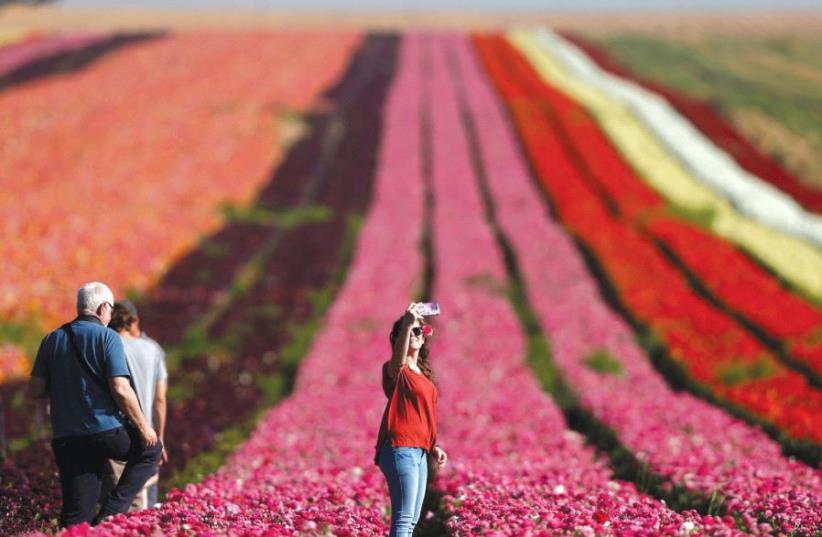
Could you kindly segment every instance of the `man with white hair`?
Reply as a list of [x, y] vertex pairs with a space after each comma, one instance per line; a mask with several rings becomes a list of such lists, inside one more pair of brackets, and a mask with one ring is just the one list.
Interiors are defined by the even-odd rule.
[[[154, 430], [147, 424], [132, 386], [124, 348], [120, 337], [106, 326], [111, 319], [114, 301], [112, 291], [103, 283], [91, 282], [80, 288], [77, 294], [77, 318], [48, 334], [40, 345], [31, 374], [29, 393], [32, 398], [49, 398], [53, 436], [52, 445], [59, 471], [63, 500], [60, 525], [65, 527], [84, 522], [96, 523], [108, 516], [127, 511], [135, 495], [141, 490], [148, 478], [156, 473], [163, 447]], [[107, 459], [125, 460], [126, 465], [120, 480], [104, 500], [96, 517], [94, 513], [100, 491], [102, 475]]]

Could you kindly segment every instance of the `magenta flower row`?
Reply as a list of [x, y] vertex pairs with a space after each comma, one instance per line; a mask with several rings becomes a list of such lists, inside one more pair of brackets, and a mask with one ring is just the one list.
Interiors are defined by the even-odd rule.
[[[701, 516], [694, 512], [676, 513], [657, 500], [639, 493], [632, 484], [613, 480], [610, 469], [577, 434], [568, 430], [562, 414], [549, 396], [545, 394], [524, 361], [525, 343], [522, 329], [505, 294], [507, 277], [500, 252], [487, 223], [459, 105], [459, 77], [463, 76], [469, 93], [487, 92], [465, 37], [446, 37], [433, 39], [430, 77], [434, 189], [436, 202], [433, 226], [435, 233], [436, 297], [444, 306], [443, 320], [437, 331], [433, 361], [441, 389], [440, 410], [441, 440], [453, 461], [438, 477], [436, 484], [445, 494], [448, 528], [456, 535], [536, 535], [559, 534], [596, 535], [608, 534], [633, 535], [705, 533], [719, 535], [736, 534], [732, 520]], [[488, 99], [489, 107], [476, 111], [477, 118], [499, 113], [497, 104]], [[488, 140], [483, 149], [491, 153], [508, 151], [496, 141]], [[506, 170], [493, 169], [501, 181], [506, 181]], [[530, 232], [522, 237], [538, 241], [542, 238]]]
[[[514, 247], [530, 300], [552, 345], [553, 357], [584, 408], [617, 433], [620, 440], [641, 461], [649, 465], [653, 472], [668, 479], [670, 484], [710, 496], [719, 492], [729, 513], [738, 515], [752, 533], [787, 532], [813, 533], [822, 530], [822, 473], [781, 455], [779, 445], [764, 434], [690, 394], [672, 391], [651, 365], [623, 320], [606, 306], [572, 241], [550, 218], [540, 193], [534, 186], [510, 125], [505, 121], [500, 103], [476, 68], [476, 61], [468, 51], [464, 53], [470, 99], [483, 149], [483, 159], [497, 208], [497, 218]], [[622, 374], [600, 375], [585, 365], [584, 358], [603, 349], [620, 363]]]

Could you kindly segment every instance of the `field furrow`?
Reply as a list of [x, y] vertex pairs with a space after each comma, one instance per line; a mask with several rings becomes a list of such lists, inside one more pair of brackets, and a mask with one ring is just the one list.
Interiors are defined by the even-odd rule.
[[410, 300], [422, 269], [422, 259], [417, 247], [422, 228], [422, 190], [402, 188], [420, 174], [419, 153], [414, 146], [418, 125], [416, 96], [419, 86], [418, 47], [412, 38], [400, 47], [397, 78], [389, 91], [381, 137], [372, 204], [359, 237], [350, 270], [301, 366], [292, 395], [262, 417], [252, 436], [240, 447], [217, 473], [207, 476], [201, 483], [170, 492], [161, 508], [111, 520], [83, 534], [92, 535], [153, 533], [175, 535], [181, 530], [193, 533], [229, 533], [233, 535], [378, 535], [386, 531], [387, 490], [378, 469], [373, 464], [374, 444], [384, 401], [378, 386], [380, 365], [391, 354], [386, 335], [397, 312], [387, 308], [363, 309], [376, 297], [402, 306]]
[[[670, 505], [694, 504], [702, 508], [734, 515], [744, 527], [756, 533], [782, 528], [793, 528], [810, 534], [822, 527], [822, 519], [807, 506], [816, 504], [822, 495], [822, 477], [819, 472], [780, 455], [780, 446], [757, 429], [731, 417], [719, 409], [691, 395], [672, 390], [651, 365], [625, 321], [608, 307], [572, 238], [553, 222], [539, 192], [531, 182], [527, 160], [520, 154], [518, 141], [493, 95], [479, 84], [467, 84], [469, 101], [483, 148], [483, 160], [499, 223], [515, 253], [526, 294], [551, 345], [552, 356], [574, 396], [571, 411], [579, 407], [615, 433], [619, 443], [635, 461], [618, 452], [619, 446], [610, 446], [612, 459], [624, 464], [633, 479], [644, 479], [635, 462], [662, 481], [650, 484], [655, 493], [667, 498]], [[504, 60], [498, 53], [499, 44], [486, 37], [475, 38], [479, 57], [493, 80], [508, 80]], [[564, 176], [554, 173], [551, 180], [562, 181]], [[607, 435], [598, 429], [594, 434]]]
[[569, 431], [560, 409], [541, 389], [525, 361], [524, 334], [506, 294], [507, 276], [501, 255], [488, 225], [457, 100], [461, 68], [457, 52], [468, 45], [465, 37], [439, 38], [432, 42], [430, 84], [433, 160], [432, 184], [435, 199], [433, 252], [437, 269], [433, 296], [450, 306], [432, 358], [441, 388], [441, 442], [459, 456], [453, 459], [453, 470], [441, 472], [435, 484], [445, 492], [446, 526], [457, 535], [489, 533], [517, 535], [541, 531], [589, 534], [632, 532], [645, 527], [661, 533], [675, 532], [689, 526], [707, 534], [733, 534], [723, 521], [690, 513], [677, 514], [655, 499], [638, 493], [630, 483], [613, 481], [609, 467], [598, 460], [579, 434]]
[[[822, 398], [822, 392], [810, 386], [804, 377], [781, 364], [762, 344], [692, 290], [677, 269], [637, 228], [622, 221], [613, 210], [613, 205], [598, 194], [596, 166], [614, 160], [608, 156], [610, 145], [596, 145], [597, 133], [574, 102], [543, 83], [534, 70], [512, 47], [500, 42], [498, 48], [509, 66], [504, 94], [534, 167], [540, 170], [538, 176], [556, 208], [557, 217], [586, 247], [629, 318], [636, 323], [649, 347], [664, 349], [664, 364], [679, 381], [684, 381], [701, 394], [724, 401], [753, 420], [777, 427], [787, 443], [797, 442], [796, 451], [814, 460], [822, 429], [813, 409]], [[559, 173], [564, 181], [550, 180]], [[574, 146], [584, 140], [584, 146]]]

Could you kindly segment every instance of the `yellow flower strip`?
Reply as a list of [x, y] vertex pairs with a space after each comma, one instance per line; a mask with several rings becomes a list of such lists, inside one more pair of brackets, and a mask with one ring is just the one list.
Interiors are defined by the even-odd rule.
[[724, 199], [693, 177], [650, 131], [625, 106], [572, 76], [525, 30], [511, 30], [506, 37], [531, 63], [544, 80], [576, 100], [594, 116], [619, 152], [644, 180], [676, 207], [693, 213], [710, 215], [707, 224], [712, 231], [743, 248], [782, 277], [808, 298], [822, 304], [822, 252], [805, 242], [790, 235], [770, 229], [739, 213]]

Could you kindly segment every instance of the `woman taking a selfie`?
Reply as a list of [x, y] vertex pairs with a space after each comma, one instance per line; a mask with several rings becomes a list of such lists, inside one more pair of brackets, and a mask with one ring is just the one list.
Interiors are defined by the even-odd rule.
[[425, 311], [422, 304], [412, 303], [401, 318], [394, 323], [389, 337], [392, 348], [391, 360], [383, 364], [382, 373], [383, 390], [389, 399], [384, 412], [377, 442], [375, 462], [385, 475], [388, 485], [391, 503], [391, 525], [389, 537], [410, 537], [419, 519], [426, 488], [428, 470], [427, 455], [431, 455], [439, 467], [444, 467], [448, 455], [436, 444], [437, 430], [436, 406], [437, 390], [433, 382], [426, 339], [434, 333], [432, 327], [424, 323], [422, 315]]

